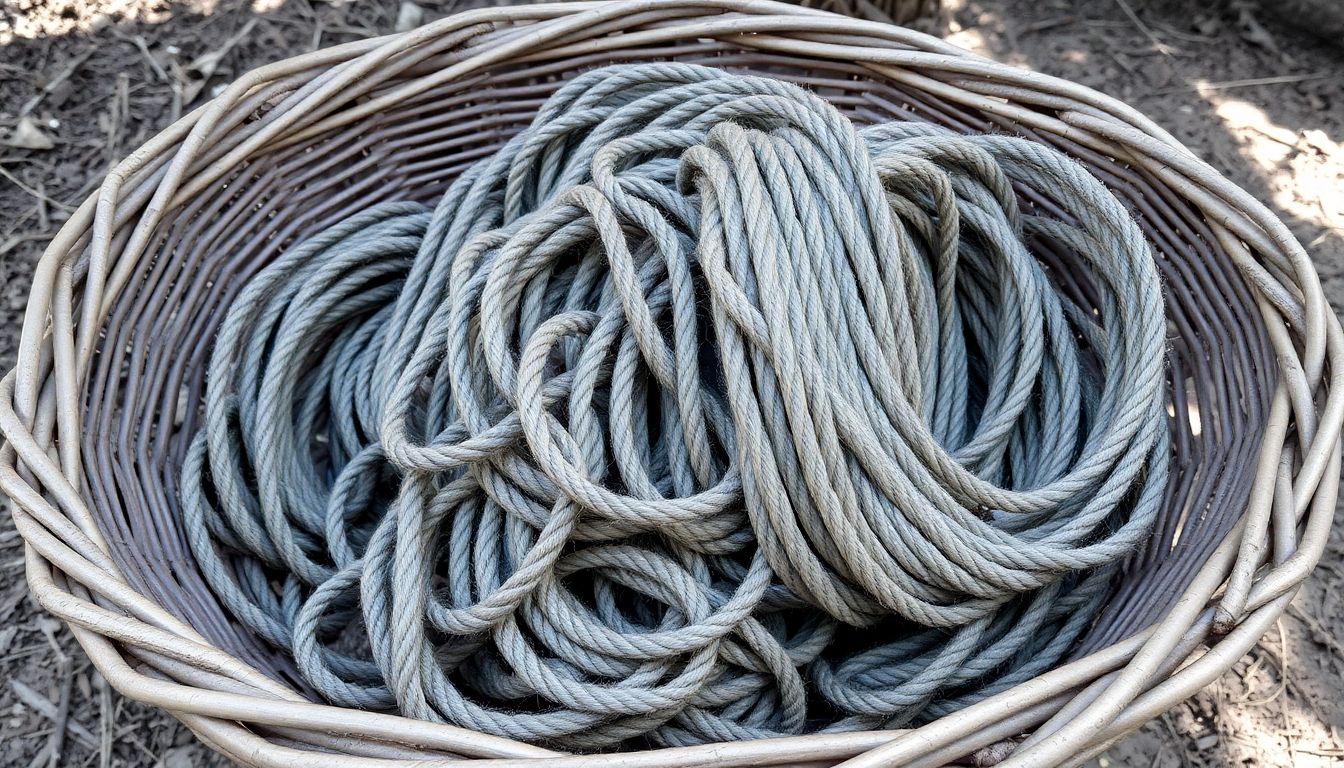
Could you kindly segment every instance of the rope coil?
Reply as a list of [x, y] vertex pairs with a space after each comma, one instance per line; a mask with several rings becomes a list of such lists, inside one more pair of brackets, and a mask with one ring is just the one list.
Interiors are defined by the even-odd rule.
[[[908, 122], [857, 128], [821, 99], [784, 82], [677, 63], [610, 66], [575, 77], [549, 100], [528, 129], [454, 181], [434, 211], [406, 202], [367, 209], [284, 253], [246, 286], [220, 330], [210, 362], [205, 422], [183, 468], [183, 500], [192, 549], [210, 585], [244, 625], [292, 653], [307, 682], [327, 699], [574, 749], [598, 749], [640, 738], [674, 746], [824, 730], [892, 727], [954, 710], [1052, 667], [1091, 621], [1120, 563], [1146, 537], [1167, 480], [1161, 291], [1149, 246], [1123, 206], [1077, 164], [1043, 145], [1005, 136], [964, 136]], [[1073, 253], [1098, 302], [1081, 308], [1058, 292], [1028, 245], [1044, 238]], [[1019, 211], [1014, 183], [1047, 194], [1064, 216]]]

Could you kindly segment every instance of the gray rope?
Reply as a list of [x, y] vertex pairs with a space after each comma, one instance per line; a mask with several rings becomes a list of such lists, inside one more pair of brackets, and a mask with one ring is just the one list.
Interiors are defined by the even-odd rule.
[[[1120, 563], [1147, 533], [1166, 483], [1162, 302], [1153, 256], [1134, 222], [1101, 184], [1060, 153], [1025, 140], [897, 123], [858, 129], [821, 99], [784, 82], [671, 63], [595, 69], [561, 87], [526, 131], [458, 177], [432, 212], [412, 203], [384, 204], [356, 214], [285, 253], [247, 284], [222, 325], [210, 362], [205, 419], [182, 472], [192, 549], [212, 587], [242, 624], [292, 653], [307, 682], [327, 699], [569, 748], [594, 749], [642, 740], [669, 746], [825, 730], [892, 727], [957, 709], [1051, 667], [1089, 625]], [[1070, 250], [1100, 298], [1096, 307], [1076, 307], [1057, 290], [1026, 244], [1036, 237]], [[1065, 215], [1049, 219], [1018, 208], [1014, 183], [1045, 193]]]

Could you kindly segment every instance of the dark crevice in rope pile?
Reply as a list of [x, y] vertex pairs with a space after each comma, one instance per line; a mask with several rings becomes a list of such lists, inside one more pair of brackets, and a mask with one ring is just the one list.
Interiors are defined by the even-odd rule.
[[[1035, 676], [1056, 663], [1091, 622], [1121, 564], [1148, 533], [1167, 478], [1161, 290], [1149, 246], [1123, 207], [1079, 165], [1040, 143], [903, 122], [858, 129], [821, 99], [784, 82], [687, 65], [642, 63], [589, 71], [559, 89], [527, 130], [456, 179], [433, 211], [412, 203], [377, 205], [284, 252], [245, 286], [220, 330], [210, 362], [204, 421], [182, 471], [189, 542], [211, 586], [241, 623], [292, 654], [308, 682], [330, 700], [581, 751], [643, 743], [679, 745], [817, 731], [894, 727], [939, 716]], [[1025, 243], [1045, 240], [1069, 254], [1094, 286], [1096, 306], [1077, 306], [1060, 292]], [[1066, 216], [1047, 218], [1018, 208], [1013, 183], [1045, 194]]]

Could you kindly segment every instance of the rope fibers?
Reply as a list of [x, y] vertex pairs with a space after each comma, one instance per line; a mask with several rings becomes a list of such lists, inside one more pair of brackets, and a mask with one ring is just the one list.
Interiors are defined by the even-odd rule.
[[[589, 750], [645, 743], [680, 745], [817, 731], [893, 727], [947, 713], [1049, 669], [1088, 626], [1121, 562], [1147, 534], [1167, 480], [1163, 310], [1154, 259], [1135, 223], [1100, 183], [1059, 152], [1026, 140], [900, 122], [858, 129], [826, 102], [788, 83], [689, 65], [640, 63], [593, 70], [562, 86], [523, 133], [458, 177], [433, 211], [411, 202], [372, 206], [287, 251], [246, 285], [221, 328], [210, 362], [205, 419], [182, 472], [191, 546], [214, 590], [244, 625], [292, 653], [309, 686], [340, 706], [382, 709], [561, 748]], [[1027, 247], [1035, 238], [1067, 251], [1095, 290], [1096, 306], [1077, 306], [1060, 293]], [[1059, 208], [1053, 218], [1018, 209], [1014, 183], [1042, 192]]]

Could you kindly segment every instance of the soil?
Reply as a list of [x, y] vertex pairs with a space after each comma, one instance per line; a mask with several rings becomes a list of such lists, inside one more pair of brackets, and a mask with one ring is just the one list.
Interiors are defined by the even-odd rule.
[[[242, 72], [285, 56], [426, 21], [462, 7], [452, 0], [321, 2], [317, 0], [2, 0], [0, 4], [0, 371], [13, 364], [31, 270], [46, 242], [114, 162]], [[1254, 3], [1198, 0], [949, 0], [937, 27], [956, 43], [1006, 61], [1087, 84], [1133, 104], [1278, 213], [1312, 253], [1333, 305], [1344, 306], [1344, 148], [1344, 44], [1313, 40]], [[1099, 766], [1320, 766], [1344, 764], [1344, 539], [1337, 528], [1321, 565], [1280, 622], [1251, 653], [1206, 691], [1166, 713], [1098, 759]], [[180, 768], [223, 764], [168, 715], [123, 699], [104, 685], [64, 628], [33, 604], [23, 579], [22, 543], [6, 514], [0, 514], [0, 766], [47, 766], [53, 723], [45, 713], [68, 695], [70, 720], [58, 765]]]

